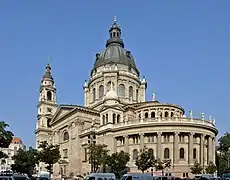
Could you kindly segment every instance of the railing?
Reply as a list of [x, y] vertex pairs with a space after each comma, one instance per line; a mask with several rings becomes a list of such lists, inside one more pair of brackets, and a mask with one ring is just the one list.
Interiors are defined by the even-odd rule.
[[[122, 127], [126, 127], [130, 126], [146, 124], [152, 125], [161, 123], [162, 124], [179, 123], [185, 123], [193, 125], [194, 124], [198, 124], [207, 126], [211, 127], [215, 127], [215, 126], [212, 121], [199, 119], [197, 118], [183, 118], [185, 117], [178, 118], [174, 117], [170, 117], [168, 118], [154, 118], [136, 119], [127, 121], [114, 124], [107, 124], [100, 127], [95, 130], [98, 131], [102, 131], [108, 129], [114, 129]], [[86, 128], [88, 129], [83, 129], [81, 133], [83, 134], [91, 131], [91, 128]]]

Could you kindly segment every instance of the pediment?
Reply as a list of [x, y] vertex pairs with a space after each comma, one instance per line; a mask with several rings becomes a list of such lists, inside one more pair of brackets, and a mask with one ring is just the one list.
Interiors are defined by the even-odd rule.
[[118, 105], [114, 106], [108, 106], [104, 105], [100, 110], [100, 112], [102, 112], [106, 110], [111, 109], [120, 111], [124, 112], [125, 111], [124, 108]]
[[72, 107], [64, 107], [60, 106], [57, 110], [53, 117], [51, 121], [51, 124], [57, 121], [68, 114], [70, 112], [74, 109], [76, 108]]

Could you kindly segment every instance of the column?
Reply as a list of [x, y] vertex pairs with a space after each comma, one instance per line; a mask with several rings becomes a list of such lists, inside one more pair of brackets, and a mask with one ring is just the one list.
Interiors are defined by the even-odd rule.
[[208, 138], [208, 159], [207, 163], [210, 163], [208, 162], [213, 161], [213, 154], [212, 150], [213, 152], [212, 142], [212, 138], [210, 135]]
[[189, 135], [189, 163], [190, 165], [193, 164], [193, 138], [194, 134], [192, 131]]
[[179, 145], [178, 147], [179, 136], [179, 132], [175, 132], [174, 137], [174, 141], [173, 156], [173, 164], [178, 164], [178, 160], [179, 158], [178, 159], [179, 151], [179, 147], [178, 149]]
[[161, 159], [161, 141], [162, 139], [161, 136], [162, 138], [161, 134], [163, 134], [161, 132], [157, 132], [157, 158]]
[[144, 150], [144, 133], [140, 133], [139, 135], [140, 137], [140, 150]]
[[203, 168], [204, 162], [204, 135], [202, 134], [200, 138], [200, 163]]
[[124, 147], [125, 152], [129, 153], [129, 136], [127, 135], [124, 136], [125, 142], [125, 149]]
[[117, 151], [117, 138], [115, 137], [113, 137], [113, 152], [116, 153]]
[[213, 159], [213, 163], [217, 163], [215, 162], [216, 160], [216, 140], [214, 136], [212, 143], [213, 152], [212, 150], [212, 152], [213, 156], [212, 154]]

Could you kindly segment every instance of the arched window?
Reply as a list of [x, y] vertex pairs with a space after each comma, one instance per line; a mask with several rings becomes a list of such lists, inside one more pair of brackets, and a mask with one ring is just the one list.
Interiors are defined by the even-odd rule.
[[131, 86], [129, 86], [129, 98], [133, 99], [133, 87]]
[[184, 159], [184, 148], [180, 148], [180, 152], [179, 150], [180, 155], [180, 159]]
[[172, 113], [171, 111], [171, 117], [175, 116], [174, 115], [173, 111]]
[[154, 156], [154, 152], [152, 148], [151, 148], [149, 149], [148, 150], [149, 154], [152, 156]]
[[94, 87], [93, 92], [92, 96], [93, 94], [93, 103], [96, 99], [96, 89]]
[[155, 112], [153, 110], [151, 113], [151, 118], [155, 118]]
[[197, 152], [195, 147], [193, 150], [193, 159], [196, 159], [196, 152]]
[[136, 100], [138, 103], [138, 95], [139, 97], [138, 88], [136, 91]]
[[108, 114], [106, 114], [106, 125], [108, 122]]
[[133, 159], [134, 161], [138, 159], [138, 153], [137, 149], [134, 149], [133, 152]]
[[116, 122], [116, 114], [113, 114], [113, 124], [117, 123]]
[[148, 112], [145, 113], [145, 118], [148, 118]]
[[169, 159], [169, 148], [165, 148], [164, 151], [164, 159]]
[[103, 122], [102, 122], [104, 126], [105, 122], [105, 115], [103, 115]]
[[63, 137], [63, 141], [65, 141], [69, 140], [69, 133], [68, 132], [64, 132]]
[[51, 101], [52, 99], [52, 95], [51, 91], [48, 91], [47, 94], [47, 100]]
[[120, 123], [120, 115], [118, 113], [117, 118], [117, 123]]
[[105, 86], [101, 85], [99, 87], [99, 99], [102, 99], [104, 95], [104, 87]]
[[124, 84], [120, 84], [119, 87], [118, 92], [118, 96], [121, 97], [125, 97], [125, 88]]
[[168, 117], [169, 113], [166, 111], [165, 113], [165, 117]]

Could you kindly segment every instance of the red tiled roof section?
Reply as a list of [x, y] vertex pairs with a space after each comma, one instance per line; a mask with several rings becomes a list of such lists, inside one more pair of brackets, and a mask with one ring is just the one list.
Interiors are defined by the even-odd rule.
[[16, 144], [22, 144], [22, 140], [21, 139], [17, 137], [13, 137], [12, 141], [11, 142], [11, 143]]

